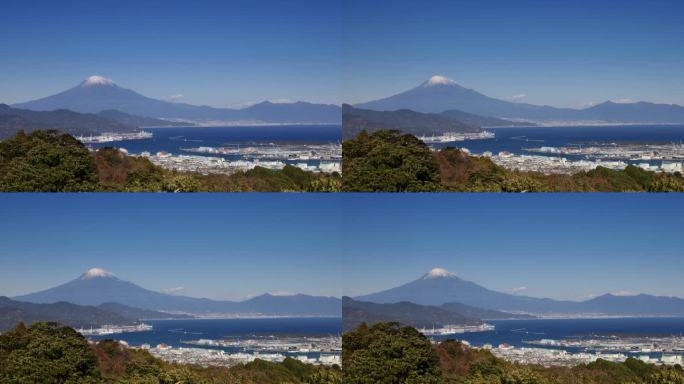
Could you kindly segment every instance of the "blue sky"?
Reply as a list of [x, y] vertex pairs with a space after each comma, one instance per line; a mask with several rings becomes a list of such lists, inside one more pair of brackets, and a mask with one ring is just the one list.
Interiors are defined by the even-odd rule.
[[189, 296], [231, 299], [269, 292], [278, 293], [300, 293], [341, 296], [342, 284], [340, 272], [343, 259], [341, 255], [340, 194], [251, 194], [207, 194], [179, 195], [145, 194], [8, 194], [0, 198], [0, 234], [0, 295], [12, 296], [47, 288], [72, 280], [91, 267], [99, 267], [111, 271], [120, 278], [157, 291], [170, 290]]
[[639, 100], [684, 104], [684, 2], [677, 0], [572, 0], [475, 0], [471, 1], [349, 0], [345, 2], [345, 43], [343, 65], [344, 101], [354, 103], [385, 97], [416, 86], [433, 75], [444, 75], [467, 87], [497, 98], [506, 98], [537, 104], [578, 107], [608, 100]]
[[581, 299], [605, 293], [645, 293], [684, 297], [682, 218], [684, 214], [684, 196], [656, 194], [542, 194], [520, 195], [484, 194], [377, 194], [373, 195], [346, 195], [343, 219], [344, 270], [346, 295], [357, 295], [388, 289], [416, 279], [434, 267], [446, 268], [461, 277], [492, 289], [542, 297]]
[[0, 102], [13, 103], [47, 96], [74, 86], [90, 75], [99, 75], [111, 78], [118, 84], [154, 98], [168, 98], [175, 95], [184, 95], [179, 101], [216, 106], [236, 106], [264, 100], [298, 100], [329, 103], [340, 103], [340, 40], [341, 34], [340, 1], [299, 0], [295, 1], [265, 0], [200, 0], [196, 1], [166, 0], [145, 1], [115, 0], [36, 1], [3, 0], [0, 19]]

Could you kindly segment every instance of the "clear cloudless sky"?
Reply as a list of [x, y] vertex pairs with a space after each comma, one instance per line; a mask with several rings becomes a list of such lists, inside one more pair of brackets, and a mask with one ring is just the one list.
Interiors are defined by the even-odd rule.
[[641, 100], [684, 105], [684, 2], [680, 0], [518, 0], [421, 0], [347, 0], [345, 4], [343, 76], [343, 97], [346, 102], [356, 103], [388, 96], [416, 86], [434, 74], [444, 75], [467, 87], [497, 98], [512, 98], [529, 103], [579, 107], [607, 100]]
[[6, 194], [0, 200], [0, 295], [12, 296], [49, 288], [74, 279], [92, 267], [104, 268], [120, 278], [157, 291], [170, 291], [189, 296], [222, 299], [237, 299], [264, 293], [299, 293], [336, 296], [342, 295], [341, 264], [341, 194], [248, 194], [202, 194], [180, 195], [144, 194]]
[[345, 295], [359, 295], [391, 288], [417, 279], [434, 267], [446, 268], [465, 279], [495, 290], [513, 292], [532, 296], [565, 299], [581, 299], [605, 293], [643, 293], [684, 297], [682, 218], [684, 214], [684, 196], [659, 194], [542, 194], [520, 195], [482, 194], [371, 194], [367, 195], [345, 195], [343, 229]]
[[160, 98], [183, 95], [179, 100], [189, 103], [217, 106], [238, 106], [264, 100], [297, 100], [328, 103], [340, 103], [340, 74], [341, 0], [302, 0], [292, 1], [270, 0], [136, 0], [71, 0], [63, 1], [41, 0], [3, 0], [0, 9], [0, 103], [16, 103], [50, 95], [74, 86], [90, 75], [100, 75], [112, 79], [121, 86], [133, 89], [149, 97]]

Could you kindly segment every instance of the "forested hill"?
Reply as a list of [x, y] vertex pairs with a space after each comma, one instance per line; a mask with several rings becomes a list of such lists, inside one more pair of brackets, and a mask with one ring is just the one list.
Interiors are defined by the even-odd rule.
[[346, 331], [353, 329], [362, 323], [372, 324], [389, 321], [395, 321], [407, 325], [420, 328], [429, 327], [439, 327], [447, 325], [472, 325], [479, 324], [482, 322], [477, 318], [468, 316], [439, 307], [420, 305], [408, 302], [403, 302], [387, 304], [380, 304], [369, 302], [354, 300], [346, 296], [343, 300], [343, 330]]
[[129, 132], [134, 131], [136, 127], [126, 125], [106, 117], [95, 114], [87, 114], [79, 113], [64, 109], [49, 111], [36, 111], [13, 108], [4, 104], [0, 104], [0, 141], [16, 134], [20, 131], [29, 132], [40, 130], [51, 129], [74, 135], [84, 135], [117, 132]]
[[6, 330], [15, 327], [20, 321], [29, 324], [44, 321], [58, 322], [62, 324], [78, 328], [81, 327], [99, 327], [105, 325], [132, 325], [136, 323], [136, 319], [127, 317], [98, 307], [77, 305], [66, 302], [60, 302], [48, 304], [37, 304], [12, 300], [6, 297], [0, 297], [0, 331]]
[[380, 130], [393, 129], [420, 136], [423, 135], [437, 135], [450, 132], [477, 132], [481, 131], [480, 126], [462, 122], [444, 115], [432, 113], [421, 113], [406, 109], [391, 111], [376, 111], [372, 110], [355, 108], [345, 104], [343, 108], [342, 123], [343, 121], [343, 140], [352, 138], [362, 131], [372, 132]]

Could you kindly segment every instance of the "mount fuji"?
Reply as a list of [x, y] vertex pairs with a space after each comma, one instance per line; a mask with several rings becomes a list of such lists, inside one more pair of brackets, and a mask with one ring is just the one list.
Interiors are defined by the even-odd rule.
[[63, 109], [84, 113], [97, 113], [107, 110], [116, 110], [139, 116], [173, 120], [184, 120], [202, 123], [219, 122], [272, 123], [337, 123], [341, 122], [341, 107], [334, 105], [306, 103], [308, 102], [276, 103], [267, 101], [242, 109], [217, 108], [165, 101], [146, 97], [132, 90], [120, 87], [110, 79], [100, 76], [91, 76], [72, 88], [54, 95], [35, 100], [14, 104], [12, 107], [40, 111]]
[[227, 301], [172, 295], [149, 290], [127, 281], [121, 280], [110, 272], [99, 268], [92, 268], [70, 282], [45, 290], [12, 298], [16, 300], [37, 303], [46, 303], [67, 302], [75, 304], [96, 306], [105, 303], [116, 303], [138, 308], [172, 313], [179, 312], [198, 315], [247, 314], [310, 316], [341, 316], [341, 300], [333, 297], [313, 296], [300, 294], [296, 295], [280, 296], [265, 294], [243, 301]]
[[684, 107], [673, 104], [658, 104], [646, 102], [620, 103], [609, 101], [583, 109], [560, 108], [508, 101], [489, 97], [475, 90], [466, 88], [452, 80], [442, 76], [434, 76], [416, 87], [392, 96], [355, 105], [355, 107], [380, 111], [390, 111], [405, 109], [426, 113], [440, 113], [450, 110], [458, 110], [473, 114], [489, 117], [540, 122], [550, 121], [561, 122], [597, 121], [611, 123], [684, 123]]
[[566, 314], [576, 315], [584, 314], [620, 315], [671, 316], [684, 316], [684, 299], [675, 297], [655, 296], [643, 294], [626, 296], [607, 294], [585, 301], [572, 301], [516, 295], [495, 291], [461, 278], [453, 273], [441, 268], [435, 268], [416, 280], [394, 288], [353, 298], [357, 300], [378, 303], [396, 303], [405, 301], [417, 304], [438, 306], [450, 303], [458, 303], [486, 309], [516, 313], [527, 313], [541, 315]]

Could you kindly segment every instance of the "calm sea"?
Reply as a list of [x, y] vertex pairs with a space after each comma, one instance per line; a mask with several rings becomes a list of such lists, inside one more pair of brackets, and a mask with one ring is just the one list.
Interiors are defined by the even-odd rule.
[[[657, 336], [684, 335], [684, 318], [606, 318], [604, 319], [575, 319], [509, 320], [487, 321], [497, 328], [493, 331], [455, 335], [457, 339], [463, 339], [478, 347], [488, 343], [495, 346], [504, 343], [519, 347], [525, 346], [530, 347], [525, 341], [544, 339], [553, 339], [558, 340], [570, 337], [582, 337], [619, 335], [644, 335]], [[442, 340], [450, 337], [437, 337]]]
[[144, 151], [154, 152], [165, 151], [175, 155], [192, 153], [181, 151], [181, 148], [210, 147], [219, 147], [237, 144], [248, 146], [252, 144], [328, 144], [333, 143], [337, 144], [341, 142], [341, 126], [337, 125], [279, 125], [275, 126], [242, 126], [220, 127], [184, 127], [162, 128], [148, 128], [144, 130], [153, 133], [153, 138], [141, 140], [128, 140], [90, 145], [96, 148], [110, 146], [127, 149], [130, 153], [138, 154]]
[[[437, 147], [455, 146], [468, 148], [471, 152], [479, 154], [488, 151], [495, 153], [506, 151], [516, 154], [535, 154], [525, 149], [544, 146], [555, 147], [580, 144], [603, 143], [642, 143], [663, 144], [684, 142], [684, 125], [626, 125], [624, 126], [584, 126], [562, 127], [538, 127], [498, 128], [486, 129], [495, 133], [495, 139], [449, 143], [433, 144]], [[573, 156], [563, 156], [572, 159]]]
[[[167, 320], [145, 321], [145, 323], [153, 326], [153, 330], [145, 332], [124, 333], [115, 335], [90, 337], [94, 339], [105, 339], [109, 338], [126, 341], [132, 346], [139, 346], [143, 344], [149, 344], [153, 346], [163, 343], [176, 347], [196, 347], [181, 342], [202, 339], [209, 339], [216, 340], [228, 338], [232, 339], [249, 338], [255, 336], [339, 336], [341, 332], [341, 318], [266, 318], [264, 319], [209, 319], [187, 320]], [[238, 348], [220, 348], [228, 352], [237, 352]]]

